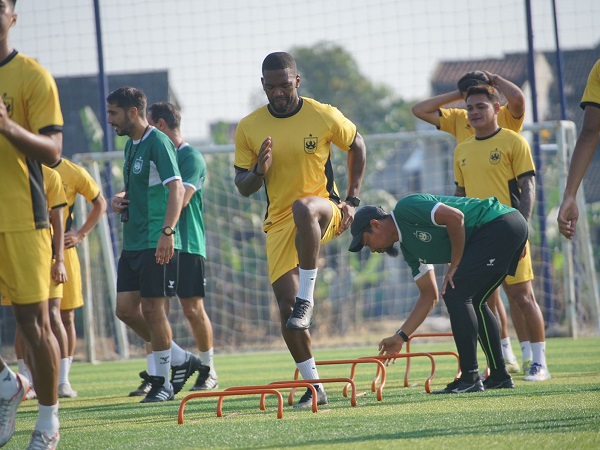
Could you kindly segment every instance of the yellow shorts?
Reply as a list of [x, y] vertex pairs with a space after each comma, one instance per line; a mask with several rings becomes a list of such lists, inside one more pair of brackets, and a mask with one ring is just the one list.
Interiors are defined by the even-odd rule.
[[512, 276], [508, 275], [505, 280], [507, 285], [513, 285], [533, 280], [534, 278], [529, 241], [527, 241], [526, 246], [527, 252], [525, 257], [519, 261], [515, 275], [516, 276]]
[[[48, 299], [62, 298], [63, 294], [63, 283], [56, 283], [50, 276], [49, 291]], [[12, 302], [11, 298], [7, 296], [2, 296], [0, 300], [0, 305], [5, 306], [11, 306]]]
[[76, 247], [73, 247], [65, 250], [64, 254], [66, 270], [67, 271], [68, 281], [62, 285], [63, 287], [63, 294], [60, 309], [63, 310], [69, 310], [82, 307], [84, 303], [83, 299], [81, 274], [79, 258]]
[[48, 300], [49, 295], [52, 254], [50, 233], [48, 229], [14, 232], [0, 232], [0, 239], [0, 293], [17, 304], [33, 304]]
[[[271, 284], [283, 275], [298, 266], [299, 262], [295, 244], [296, 227], [292, 215], [289, 219], [283, 222], [278, 223], [268, 230], [266, 240], [266, 249], [269, 272], [269, 276]], [[320, 242], [323, 244], [334, 238], [341, 223], [342, 217], [341, 211], [336, 204], [330, 201], [332, 209], [332, 218]]]

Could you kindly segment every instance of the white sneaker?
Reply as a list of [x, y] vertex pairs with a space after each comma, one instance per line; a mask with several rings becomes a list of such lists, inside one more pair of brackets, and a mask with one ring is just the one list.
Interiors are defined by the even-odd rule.
[[29, 382], [26, 377], [16, 372], [16, 380], [19, 387], [18, 391], [8, 400], [0, 398], [0, 447], [5, 445], [12, 437], [15, 431], [15, 419], [17, 408], [26, 395], [29, 388]]
[[24, 400], [30, 400], [37, 399], [37, 395], [33, 386], [30, 386], [25, 396]]
[[507, 360], [505, 360], [505, 365], [507, 370], [509, 374], [514, 373], [518, 373], [522, 370], [521, 369], [518, 362], [517, 363], [516, 358], [514, 361], [510, 362]]
[[48, 436], [47, 432], [42, 432], [38, 430], [34, 430], [27, 450], [55, 450], [60, 439], [58, 430], [54, 436]]
[[528, 381], [541, 381], [550, 380], [551, 376], [547, 368], [537, 363], [533, 363], [530, 368], [528, 373], [523, 380]]
[[59, 398], [74, 398], [78, 396], [78, 395], [77, 391], [73, 390], [70, 384], [71, 383], [60, 383], [58, 387], [58, 394]]

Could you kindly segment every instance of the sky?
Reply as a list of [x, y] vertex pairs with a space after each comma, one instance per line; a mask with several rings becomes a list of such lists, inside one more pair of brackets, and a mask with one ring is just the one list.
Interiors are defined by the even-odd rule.
[[[268, 53], [327, 41], [343, 47], [355, 60], [361, 72], [374, 83], [387, 84], [398, 97], [411, 101], [429, 95], [429, 80], [438, 62], [459, 59], [502, 58], [506, 53], [527, 51], [526, 0], [505, 0], [501, 2], [480, 0], [305, 0], [298, 2], [279, 0], [99, 0], [105, 69], [109, 73], [168, 70], [172, 88], [182, 106], [184, 118], [182, 128], [187, 140], [201, 140], [209, 137], [209, 124], [218, 120], [237, 121], [265, 101], [260, 84], [261, 62]], [[56, 76], [89, 75], [97, 72], [98, 66], [93, 0], [19, 0], [17, 6], [18, 22], [11, 34], [11, 44], [24, 53], [35, 57]], [[563, 49], [592, 48], [600, 44], [600, 0], [555, 0], [560, 44]], [[552, 14], [552, 0], [531, 0], [533, 16], [533, 37], [536, 50], [553, 50], [555, 42]]]

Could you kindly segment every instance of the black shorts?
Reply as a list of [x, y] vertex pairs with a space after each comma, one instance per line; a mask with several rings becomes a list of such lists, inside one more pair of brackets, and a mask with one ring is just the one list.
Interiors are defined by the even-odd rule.
[[121, 292], [140, 291], [140, 296], [144, 298], [161, 297], [169, 297], [175, 295], [178, 287], [178, 265], [179, 253], [176, 249], [173, 257], [167, 265], [161, 265], [156, 262], [155, 249], [147, 249], [139, 251], [122, 251], [118, 264], [117, 279], [117, 292]]
[[205, 285], [206, 285], [204, 264], [205, 258], [199, 255], [181, 252], [179, 256], [179, 280], [177, 288], [177, 295], [181, 298], [199, 297], [204, 298], [205, 294]]
[[495, 273], [514, 275], [523, 249], [526, 244], [528, 236], [528, 225], [520, 212], [514, 211], [503, 215], [488, 223], [473, 233], [469, 240], [465, 245], [464, 253], [455, 276], [474, 276]]

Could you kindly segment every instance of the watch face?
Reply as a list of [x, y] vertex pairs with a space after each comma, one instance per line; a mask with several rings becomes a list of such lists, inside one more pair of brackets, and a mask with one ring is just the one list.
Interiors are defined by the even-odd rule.
[[169, 227], [165, 227], [163, 230], [163, 233], [168, 236], [170, 236], [174, 234], [174, 232], [173, 228]]

